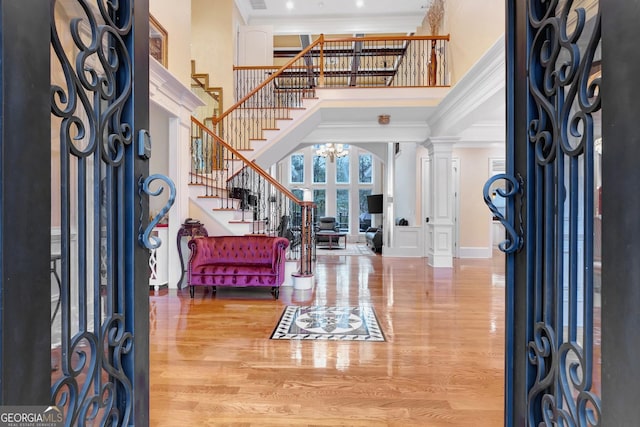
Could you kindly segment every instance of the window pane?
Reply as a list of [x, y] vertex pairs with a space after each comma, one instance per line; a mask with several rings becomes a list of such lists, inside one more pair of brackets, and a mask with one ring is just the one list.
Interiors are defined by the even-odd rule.
[[372, 191], [371, 189], [359, 189], [359, 231], [364, 231], [371, 226], [371, 216], [368, 212], [367, 196], [371, 195]]
[[304, 191], [301, 189], [292, 189], [290, 190], [294, 196], [300, 200], [303, 200], [304, 195]]
[[317, 189], [313, 191], [314, 202], [317, 206], [316, 218], [318, 218], [326, 215], [325, 209], [326, 205], [326, 191], [323, 189]]
[[321, 156], [313, 156], [313, 183], [326, 183], [326, 158]]
[[349, 231], [349, 190], [345, 189], [339, 189], [336, 191], [336, 195], [337, 217], [338, 227], [340, 231]]
[[373, 168], [372, 154], [359, 154], [359, 183], [372, 183], [372, 177], [373, 173], [372, 166]]
[[[289, 206], [290, 216], [291, 214], [290, 223], [291, 227], [301, 227], [301, 214], [300, 209], [292, 200]], [[297, 188], [289, 190], [300, 200], [303, 200], [304, 196], [304, 190]]]
[[295, 154], [290, 157], [291, 161], [290, 166], [290, 183], [304, 183], [304, 154]]
[[336, 183], [349, 183], [349, 177], [350, 179], [349, 172], [350, 172], [349, 167], [349, 163], [350, 156], [349, 155], [342, 157], [338, 157], [335, 162], [336, 164]]

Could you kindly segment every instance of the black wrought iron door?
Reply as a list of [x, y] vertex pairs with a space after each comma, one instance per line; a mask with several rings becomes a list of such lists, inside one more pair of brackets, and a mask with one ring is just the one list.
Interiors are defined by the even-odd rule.
[[[505, 426], [637, 426], [640, 418], [637, 396], [640, 388], [640, 370], [637, 363], [640, 340], [638, 269], [634, 260], [640, 252], [640, 198], [637, 194], [637, 157], [640, 153], [636, 127], [640, 88], [635, 77], [640, 66], [634, 43], [639, 34], [637, 2], [621, 1], [521, 0], [507, 3], [507, 173], [489, 180], [485, 191], [497, 180], [506, 182], [501, 194], [508, 199], [507, 214], [503, 220], [508, 236], [500, 247], [507, 254]], [[486, 191], [484, 200], [496, 211]]]
[[505, 425], [588, 426], [601, 425], [602, 413], [601, 390], [601, 235], [602, 205], [599, 196], [602, 190], [601, 158], [602, 154], [601, 107], [601, 24], [599, 2], [525, 0], [508, 3], [507, 41], [508, 91], [507, 174], [497, 177], [507, 182], [503, 193], [509, 200], [505, 222], [508, 231], [507, 239], [501, 247], [507, 254], [507, 340]]
[[51, 47], [52, 175], [52, 258], [59, 257], [59, 311], [51, 322], [52, 354], [51, 403], [63, 408], [65, 425], [148, 425], [148, 334], [149, 330], [148, 285], [148, 220], [148, 159], [150, 152], [148, 125], [148, 1], [128, 0], [113, 1], [93, 0], [51, 0]]

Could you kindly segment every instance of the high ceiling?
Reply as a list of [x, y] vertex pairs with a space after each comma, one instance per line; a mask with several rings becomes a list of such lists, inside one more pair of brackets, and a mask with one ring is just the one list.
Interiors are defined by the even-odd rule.
[[[329, 38], [379, 35], [394, 36], [415, 33], [422, 24], [432, 0], [234, 0], [248, 26], [270, 26], [274, 35], [274, 65], [280, 65], [321, 34]], [[394, 99], [378, 98], [365, 100], [353, 99], [346, 105], [337, 101], [324, 103], [322, 110], [287, 135], [302, 145], [319, 143], [328, 141], [368, 146], [383, 142], [422, 142], [430, 135], [434, 120], [438, 120], [438, 105], [447, 92], [448, 88], [430, 90], [426, 96], [416, 89], [406, 98], [397, 91], [392, 92]], [[489, 107], [485, 99], [486, 108], [479, 108], [482, 114], [464, 112], [456, 122], [462, 127], [456, 132], [479, 125], [485, 134], [504, 118], [504, 107], [496, 108]], [[390, 125], [380, 126], [377, 122], [379, 115], [390, 115]], [[287, 2], [293, 3], [293, 8], [287, 9]], [[503, 103], [504, 95], [495, 95]], [[419, 95], [420, 100], [411, 98]]]
[[[249, 26], [268, 25], [273, 27], [274, 34], [331, 34], [382, 33], [386, 32], [401, 33], [413, 33], [420, 26], [425, 15], [431, 0], [398, 0], [394, 1], [386, 0], [234, 0]], [[294, 6], [290, 9], [286, 8], [289, 2]]]

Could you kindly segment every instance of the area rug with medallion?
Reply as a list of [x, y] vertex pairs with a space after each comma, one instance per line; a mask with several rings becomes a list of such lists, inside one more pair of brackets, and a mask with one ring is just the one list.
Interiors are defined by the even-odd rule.
[[271, 337], [276, 340], [324, 340], [347, 341], [386, 341], [372, 306], [287, 306], [284, 311]]

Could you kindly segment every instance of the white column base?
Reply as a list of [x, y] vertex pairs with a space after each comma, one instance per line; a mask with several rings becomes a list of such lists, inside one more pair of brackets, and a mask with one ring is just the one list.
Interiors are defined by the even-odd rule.
[[428, 265], [435, 268], [453, 268], [453, 257], [449, 255], [435, 255], [431, 254], [428, 259]]
[[294, 282], [292, 275], [297, 272], [297, 270], [299, 262], [294, 260], [292, 261], [285, 261], [285, 268], [284, 275], [285, 279], [282, 285], [280, 286], [293, 286], [293, 282]]
[[313, 286], [313, 275], [303, 275], [295, 274], [291, 276], [293, 280], [293, 286], [294, 290], [310, 290]]

